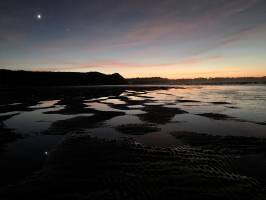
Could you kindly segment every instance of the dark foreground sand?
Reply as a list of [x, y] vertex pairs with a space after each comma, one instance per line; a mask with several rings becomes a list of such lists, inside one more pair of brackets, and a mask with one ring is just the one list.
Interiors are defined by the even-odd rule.
[[[4, 104], [0, 109], [0, 113], [34, 110], [39, 108], [28, 107], [38, 104], [39, 101], [59, 99], [58, 105], [65, 105], [63, 109], [46, 112], [46, 114], [59, 114], [63, 115], [78, 114], [88, 114], [88, 116], [76, 116], [70, 119], [55, 121], [48, 130], [41, 134], [52, 135], [64, 135], [65, 141], [48, 154], [48, 158], [42, 170], [20, 182], [0, 189], [0, 200], [17, 200], [21, 199], [34, 200], [42, 200], [67, 199], [74, 200], [97, 199], [101, 200], [110, 199], [138, 199], [149, 200], [180, 199], [191, 200], [198, 199], [211, 200], [222, 199], [249, 200], [253, 199], [260, 200], [266, 199], [265, 187], [266, 183], [266, 139], [234, 136], [218, 136], [200, 133], [180, 131], [170, 132], [171, 136], [177, 139], [178, 143], [176, 148], [149, 147], [137, 144], [132, 140], [109, 141], [90, 137], [83, 131], [104, 126], [105, 122], [118, 116], [125, 116], [125, 111], [131, 110], [128, 106], [142, 106], [138, 109], [145, 112], [136, 115], [144, 123], [140, 124], [125, 124], [112, 127], [124, 135], [135, 137], [162, 130], [162, 125], [168, 124], [177, 114], [185, 114], [189, 112], [178, 107], [164, 107], [164, 105], [156, 104], [156, 100], [146, 95], [146, 91], [128, 92], [127, 96], [119, 96], [126, 89], [97, 89], [90, 90], [79, 88], [62, 88], [62, 90], [42, 91], [28, 91], [29, 95], [7, 92], [6, 98], [0, 99], [0, 103]], [[11, 117], [17, 113], [0, 117], [0, 154], [7, 144], [23, 137], [6, 127], [3, 121]], [[207, 112], [195, 114], [213, 120], [224, 120], [239, 122], [243, 122], [244, 120], [218, 113]], [[94, 102], [103, 103], [118, 111], [102, 111], [86, 106], [90, 99]], [[117, 104], [94, 99], [105, 96], [123, 101], [126, 104]], [[199, 101], [177, 98], [177, 103], [199, 103]], [[210, 102], [215, 105], [228, 105], [228, 102]], [[135, 101], [128, 97], [141, 97]], [[254, 122], [250, 121], [265, 126], [265, 122]], [[166, 102], [168, 105], [175, 104]]]
[[262, 186], [255, 179], [240, 175], [236, 173], [231, 164], [231, 157], [208, 149], [186, 145], [182, 145], [176, 148], [163, 148], [147, 147], [136, 144], [131, 141], [109, 141], [88, 137], [90, 136], [69, 136], [63, 143], [52, 152], [50, 152], [48, 160], [42, 171], [36, 174], [24, 182], [14, 186], [10, 186], [4, 189], [0, 193], [0, 199], [32, 199], [36, 200], [43, 199], [47, 200], [54, 199], [100, 199], [148, 199], [152, 200], [157, 199], [247, 199], [255, 199], [260, 200], [265, 199], [265, 194]]

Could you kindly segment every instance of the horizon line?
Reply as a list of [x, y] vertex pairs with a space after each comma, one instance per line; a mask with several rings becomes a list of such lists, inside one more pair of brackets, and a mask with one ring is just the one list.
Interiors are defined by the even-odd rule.
[[141, 79], [158, 78], [172, 80], [177, 80], [192, 79], [190, 80], [197, 79], [231, 79], [248, 78], [266, 78], [266, 73], [265, 75], [257, 76], [234, 76], [236, 77], [230, 76], [222, 76], [204, 77], [200, 76], [191, 78], [184, 78], [186, 77], [180, 78], [170, 78], [159, 76], [154, 76], [132, 77], [126, 77], [122, 75], [118, 72], [111, 73], [111, 74], [107, 73], [105, 73], [98, 71], [89, 71], [85, 72], [81, 71], [80, 72], [78, 71], [72, 72], [74, 71], [58, 71], [52, 70], [54, 71], [42, 70], [28, 70], [18, 69], [12, 70], [4, 68], [0, 68], [0, 70], [15, 71], [33, 72], [43, 72], [60, 73], [90, 73], [94, 72], [111, 75], [112, 74], [116, 74], [117, 73], [124, 77], [126, 79]]

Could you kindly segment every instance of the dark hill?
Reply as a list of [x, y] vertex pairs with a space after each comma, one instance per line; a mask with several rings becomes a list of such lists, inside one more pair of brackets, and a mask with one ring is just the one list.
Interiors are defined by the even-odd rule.
[[0, 85], [5, 86], [52, 86], [75, 85], [112, 85], [127, 84], [127, 81], [121, 75], [117, 73], [109, 75], [104, 74], [97, 72], [89, 72], [85, 73], [73, 72], [42, 72], [22, 71], [0, 70]]

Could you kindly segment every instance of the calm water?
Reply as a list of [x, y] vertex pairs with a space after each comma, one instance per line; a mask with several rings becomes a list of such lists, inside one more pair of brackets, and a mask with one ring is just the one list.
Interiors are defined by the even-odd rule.
[[[176, 131], [184, 131], [217, 135], [227, 135], [266, 138], [266, 86], [260, 85], [244, 86], [191, 86], [154, 88], [148, 87], [113, 87], [107, 87], [107, 91], [96, 95], [90, 93], [91, 87], [85, 87], [76, 94], [65, 92], [57, 96], [57, 91], [48, 97], [40, 95], [29, 105], [25, 107], [22, 96], [16, 99], [0, 105], [0, 109], [8, 106], [9, 110], [3, 109], [0, 116], [15, 115], [1, 122], [6, 129], [11, 129], [22, 137], [2, 145], [4, 150], [0, 152], [1, 166], [1, 176], [8, 176], [10, 182], [41, 167], [50, 151], [66, 137], [75, 134], [87, 134], [95, 137], [112, 139], [131, 138], [140, 143], [159, 146], [177, 146], [180, 142], [170, 133]], [[133, 133], [122, 130], [128, 130], [135, 126], [143, 127], [141, 125], [148, 125], [156, 128], [144, 133], [138, 133], [138, 129], [133, 129]], [[4, 173], [7, 169], [12, 171], [12, 175]], [[114, 116], [106, 116], [111, 112]], [[20, 108], [23, 103], [23, 109]], [[54, 131], [56, 129], [62, 132]], [[123, 129], [119, 129], [122, 125]]]

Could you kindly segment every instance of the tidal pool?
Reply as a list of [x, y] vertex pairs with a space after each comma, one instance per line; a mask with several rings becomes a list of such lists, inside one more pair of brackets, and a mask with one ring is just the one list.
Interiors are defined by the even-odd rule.
[[[0, 107], [0, 139], [4, 138], [0, 144], [1, 176], [6, 177], [1, 180], [0, 185], [17, 181], [15, 177], [8, 179], [8, 173], [12, 171], [19, 171], [16, 175], [20, 179], [39, 169], [49, 153], [53, 149], [67, 137], [75, 135], [89, 135], [93, 137], [118, 140], [128, 138], [145, 145], [163, 147], [175, 147], [183, 143], [179, 138], [173, 136], [172, 132], [190, 132], [222, 137], [229, 137], [266, 138], [266, 86], [262, 85], [202, 86], [174, 86], [151, 86], [91, 87], [58, 88], [46, 89], [41, 88], [30, 91], [25, 90], [26, 95], [21, 91], [2, 94], [9, 99], [2, 99]], [[7, 138], [12, 135], [12, 140]], [[29, 95], [34, 99], [28, 99]]]

